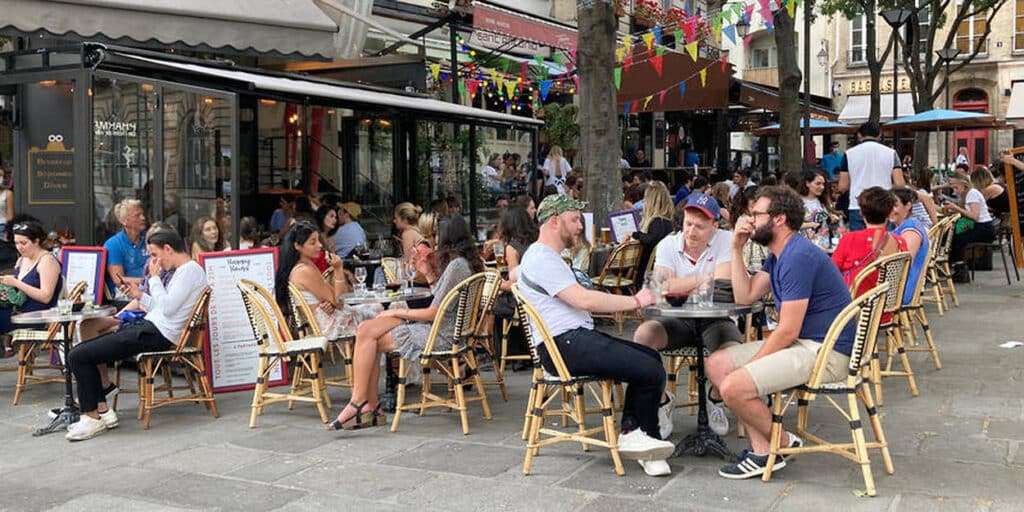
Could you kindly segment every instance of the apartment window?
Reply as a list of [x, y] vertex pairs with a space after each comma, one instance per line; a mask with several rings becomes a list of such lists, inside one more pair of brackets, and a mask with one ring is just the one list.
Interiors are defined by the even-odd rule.
[[918, 23], [917, 29], [918, 31], [917, 35], [919, 44], [918, 46], [922, 52], [927, 48], [928, 40], [928, 35], [930, 20], [930, 8], [929, 6], [930, 0], [916, 0]]
[[974, 53], [977, 48], [977, 54], [986, 54], [988, 41], [981, 43], [981, 38], [985, 34], [987, 26], [987, 13], [983, 11], [963, 20], [958, 27], [956, 39], [956, 46], [962, 53], [968, 55]]
[[759, 68], [772, 68], [777, 67], [777, 52], [775, 47], [771, 47], [769, 48], [753, 48], [751, 56], [751, 63], [750, 68], [754, 69]]
[[852, 64], [862, 64], [866, 62], [866, 52], [867, 48], [866, 39], [866, 15], [860, 15], [850, 20], [849, 61]]
[[1024, 0], [1016, 0], [1015, 11], [1014, 40], [1014, 51], [1024, 51]]

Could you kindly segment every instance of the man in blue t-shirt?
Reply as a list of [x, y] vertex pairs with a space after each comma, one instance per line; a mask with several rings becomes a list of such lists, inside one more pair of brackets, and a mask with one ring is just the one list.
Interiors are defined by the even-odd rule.
[[[750, 216], [743, 216], [737, 221], [732, 244], [732, 277], [733, 291], [736, 303], [749, 303], [759, 299], [771, 290], [779, 313], [778, 327], [763, 341], [737, 345], [715, 352], [707, 362], [707, 374], [737, 418], [746, 425], [751, 447], [736, 463], [725, 466], [718, 472], [722, 477], [740, 479], [761, 475], [767, 467], [771, 414], [761, 397], [806, 383], [815, 365], [818, 351], [834, 319], [852, 300], [840, 273], [825, 252], [799, 234], [804, 214], [802, 199], [792, 190], [784, 187], [765, 187], [750, 208]], [[852, 321], [841, 334], [827, 360], [824, 382], [840, 381], [846, 377], [855, 326]], [[742, 255], [743, 248], [748, 239], [768, 248], [769, 252], [762, 269], [753, 276], [748, 274]], [[782, 442], [790, 446], [801, 446], [803, 441], [791, 433]], [[785, 459], [776, 458], [773, 471], [785, 467]]]
[[123, 284], [142, 284], [145, 266], [148, 256], [146, 252], [145, 235], [147, 224], [145, 213], [139, 200], [133, 199], [124, 199], [114, 207], [115, 215], [124, 229], [105, 241], [104, 247], [107, 251], [107, 277], [106, 281], [110, 291], [115, 292]]
[[843, 155], [840, 150], [838, 142], [833, 142], [832, 147], [830, 152], [824, 155], [821, 159], [821, 166], [828, 176], [828, 180], [831, 181], [836, 178], [838, 171], [841, 166]]

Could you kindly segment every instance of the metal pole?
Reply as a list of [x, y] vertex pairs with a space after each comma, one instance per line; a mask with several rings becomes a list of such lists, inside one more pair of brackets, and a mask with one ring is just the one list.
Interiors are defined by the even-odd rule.
[[[898, 69], [897, 64], [899, 44], [898, 46], [898, 36], [894, 35], [893, 58], [893, 103], [892, 120], [898, 119]], [[894, 128], [893, 133], [893, 149], [899, 154], [899, 130]], [[898, 30], [898, 27], [894, 27], [894, 31]]]
[[[945, 58], [945, 106], [946, 110], [950, 110], [950, 93], [949, 89], [950, 85], [950, 60]], [[950, 145], [949, 132], [944, 132], [944, 159], [946, 171], [949, 167], [949, 154], [948, 150]]]
[[458, 88], [458, 39], [457, 29], [458, 25], [453, 19], [449, 26], [450, 28], [450, 52], [452, 79], [451, 87], [452, 91], [452, 103], [456, 104], [460, 103]]
[[810, 48], [811, 8], [812, 0], [806, 0], [804, 4], [804, 28], [803, 33], [804, 55], [804, 63], [803, 67], [804, 79], [803, 139], [804, 143], [804, 157], [805, 163], [812, 163], [814, 156], [810, 149], [812, 143], [810, 125], [810, 104], [811, 100], [810, 89]]

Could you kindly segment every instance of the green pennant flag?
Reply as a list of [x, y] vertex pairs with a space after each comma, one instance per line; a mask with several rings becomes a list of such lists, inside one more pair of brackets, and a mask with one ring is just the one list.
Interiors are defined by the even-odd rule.
[[537, 65], [543, 67], [544, 63], [544, 57], [541, 55], [536, 55], [534, 58]]
[[458, 79], [458, 88], [459, 94], [462, 98], [466, 96], [466, 88], [465, 81], [460, 79], [459, 81]]
[[658, 46], [656, 49], [656, 56], [661, 56], [663, 55], [665, 51], [665, 47], [661, 46]]
[[553, 56], [553, 60], [556, 64], [561, 65], [563, 64], [563, 54], [560, 52], [555, 52]]
[[508, 73], [510, 68], [511, 62], [509, 59], [502, 59], [502, 65], [503, 73], [507, 74]]
[[622, 68], [617, 66], [614, 70], [614, 78], [615, 86], [617, 90], [620, 89], [621, 84], [622, 72]]
[[673, 36], [676, 43], [678, 46], [680, 43], [684, 43], [683, 36], [683, 32], [681, 29], [677, 29], [673, 32]]

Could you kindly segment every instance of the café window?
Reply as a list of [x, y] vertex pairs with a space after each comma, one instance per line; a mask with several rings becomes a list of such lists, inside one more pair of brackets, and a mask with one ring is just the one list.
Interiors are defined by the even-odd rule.
[[136, 199], [141, 200], [148, 220], [154, 220], [153, 181], [154, 176], [152, 166], [155, 113], [153, 84], [113, 78], [95, 77], [92, 86], [93, 187], [95, 202], [98, 240], [103, 240], [120, 230], [121, 226], [113, 214], [113, 206], [123, 199]]

